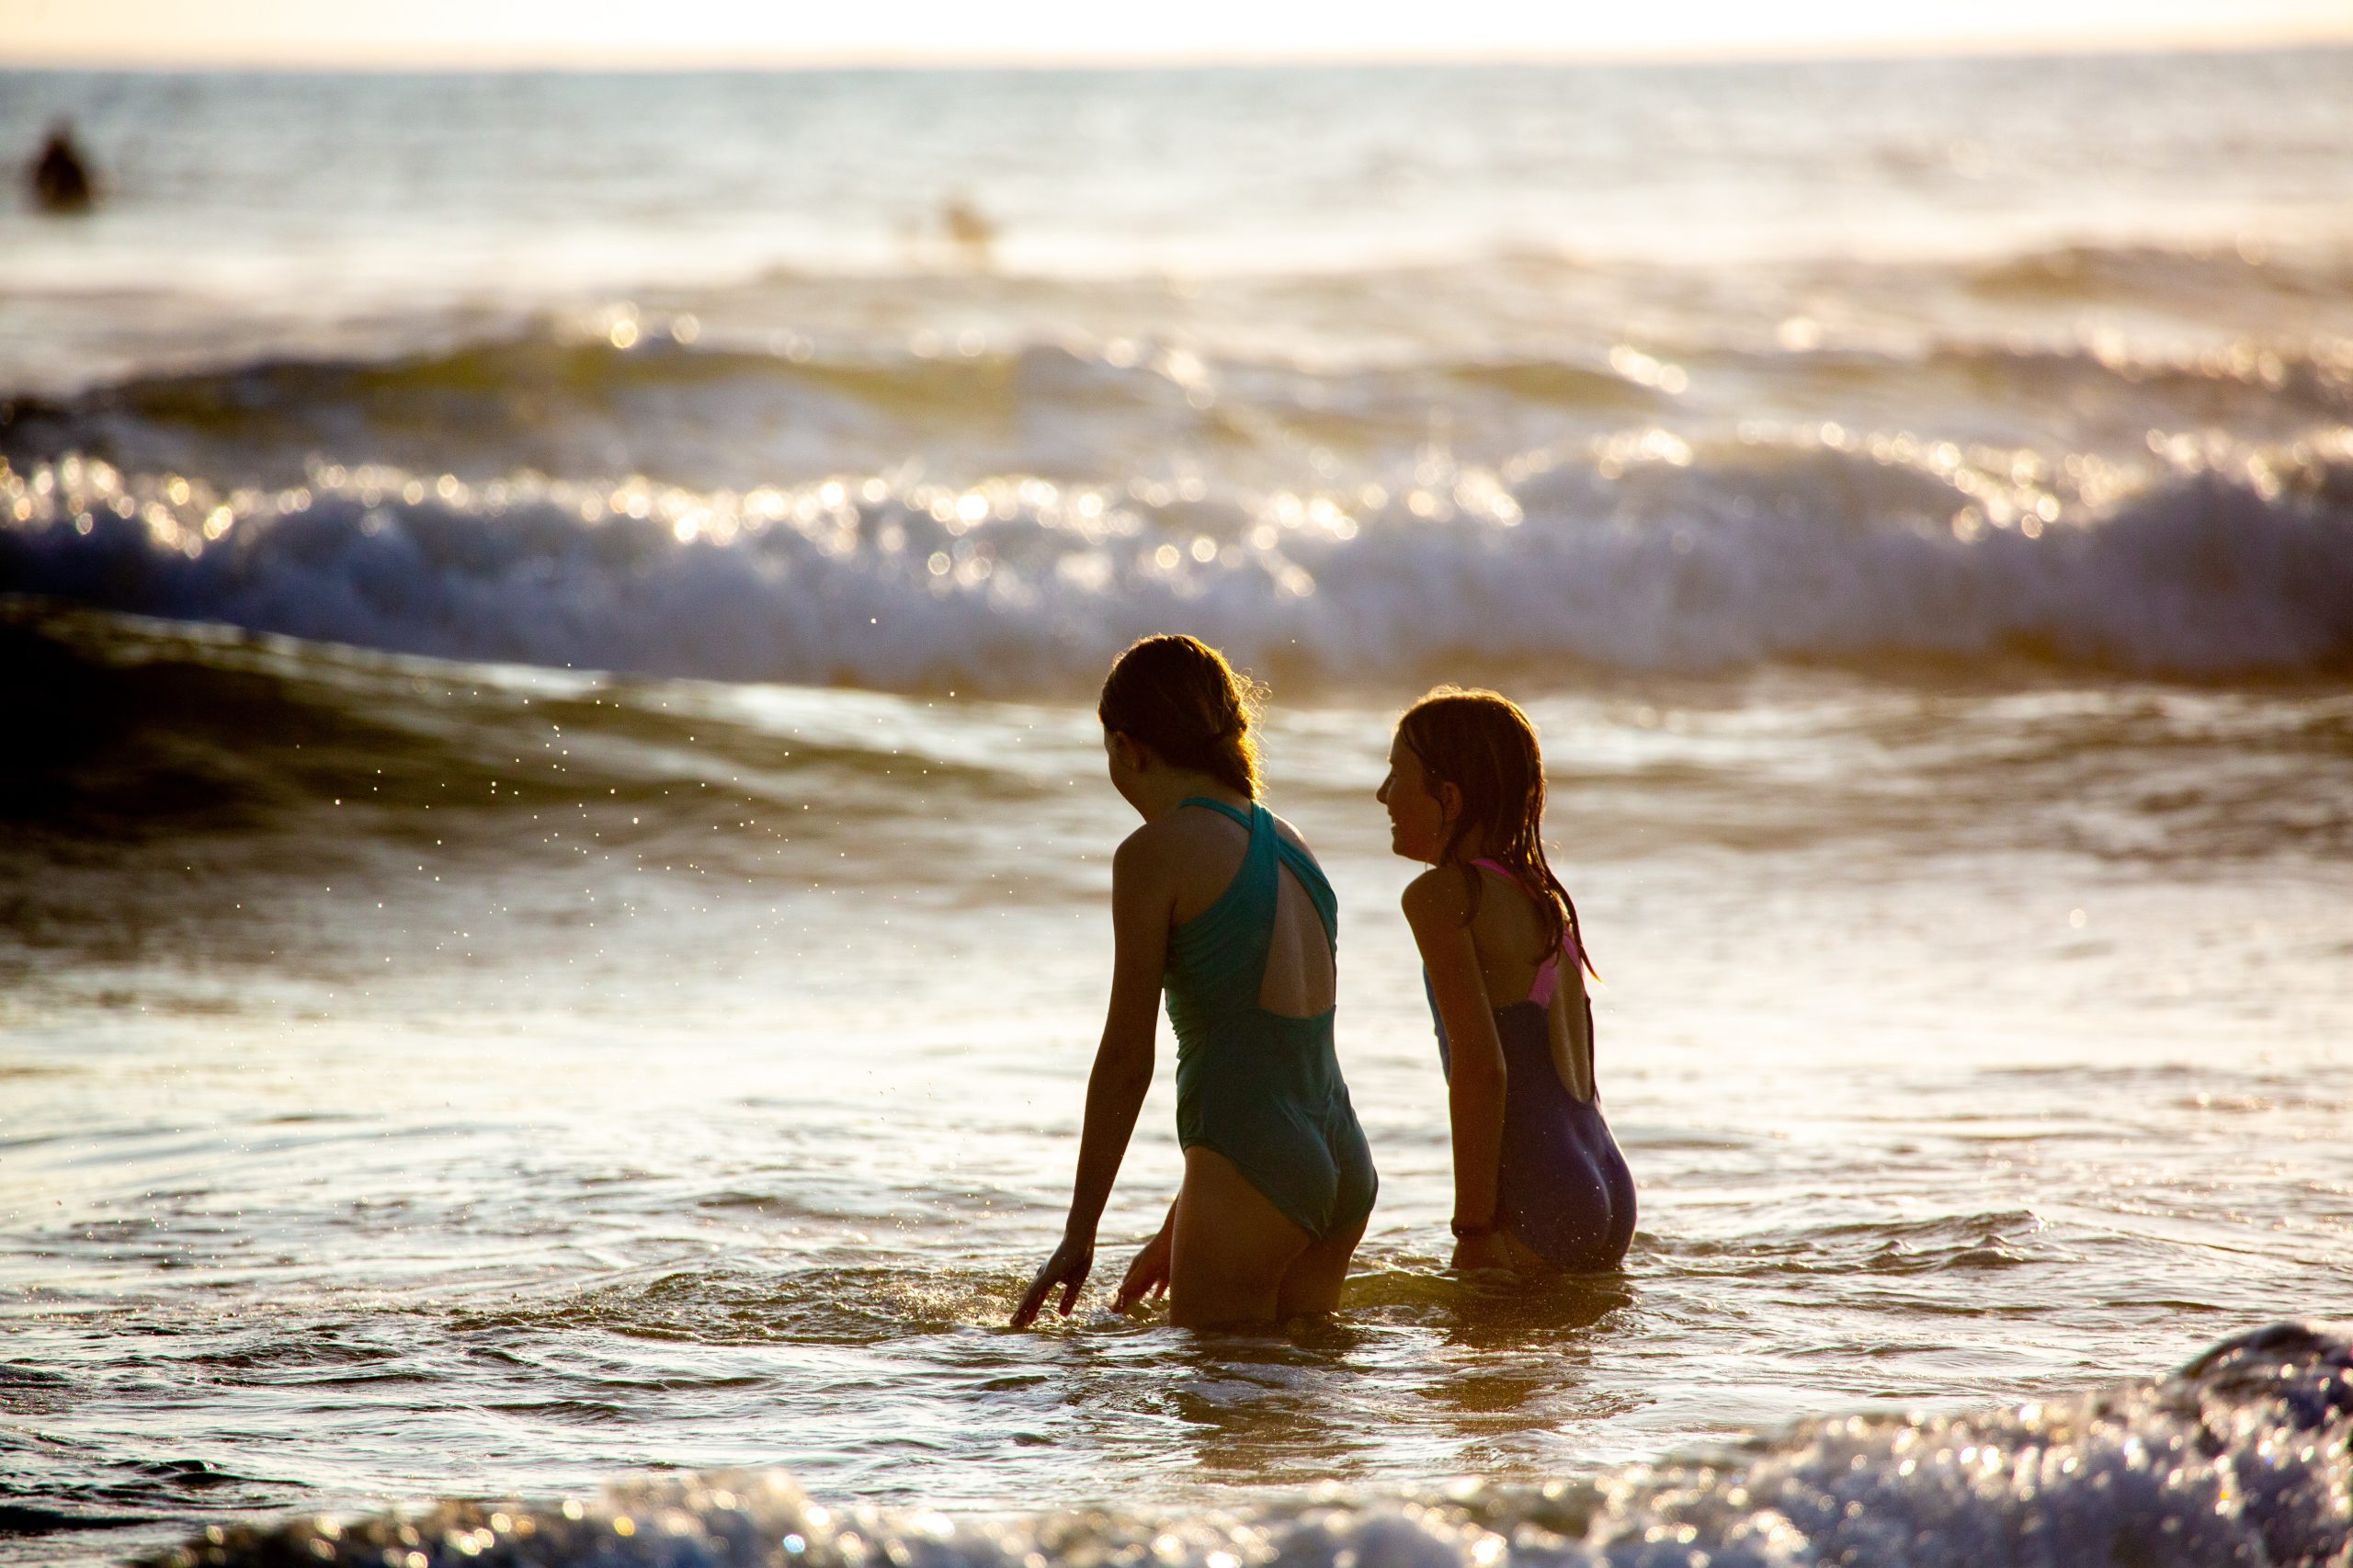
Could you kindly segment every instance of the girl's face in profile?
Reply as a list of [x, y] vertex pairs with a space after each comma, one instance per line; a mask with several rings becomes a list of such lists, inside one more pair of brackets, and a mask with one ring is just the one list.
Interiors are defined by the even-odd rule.
[[1443, 802], [1432, 790], [1421, 761], [1399, 735], [1393, 738], [1389, 754], [1389, 770], [1376, 796], [1386, 808], [1391, 822], [1392, 852], [1402, 858], [1430, 864], [1437, 863], [1443, 850], [1448, 815]]

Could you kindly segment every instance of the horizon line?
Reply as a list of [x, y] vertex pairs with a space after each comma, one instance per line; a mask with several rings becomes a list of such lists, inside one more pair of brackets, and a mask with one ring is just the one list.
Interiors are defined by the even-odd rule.
[[203, 58], [86, 54], [63, 51], [17, 59], [0, 45], [0, 71], [170, 74], [611, 74], [858, 72], [1295, 70], [1370, 68], [1608, 65], [1694, 66], [2176, 55], [2249, 55], [2304, 49], [2353, 50], [2353, 17], [2338, 30], [2295, 28], [2252, 39], [2240, 29], [2228, 37], [2186, 32], [2157, 38], [2039, 34], [1733, 44], [1694, 49], [1662, 48], [1400, 50], [1316, 52], [1207, 50], [1151, 55], [1130, 52], [926, 52], [918, 51], [809, 52], [711, 50], [638, 51], [292, 51], [276, 57], [232, 51]]

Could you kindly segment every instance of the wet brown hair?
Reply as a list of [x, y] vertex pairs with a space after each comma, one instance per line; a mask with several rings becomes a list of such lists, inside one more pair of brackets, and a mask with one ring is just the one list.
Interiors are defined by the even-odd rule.
[[1219, 652], [1189, 636], [1170, 634], [1142, 638], [1119, 655], [1104, 682], [1097, 713], [1106, 731], [1123, 733], [1147, 745], [1170, 766], [1205, 772], [1255, 801], [1261, 789], [1257, 747], [1251, 722], [1265, 694], [1262, 686], [1235, 671]]
[[1524, 710], [1495, 691], [1439, 687], [1415, 703], [1398, 722], [1398, 734], [1421, 764], [1435, 795], [1438, 783], [1452, 784], [1461, 794], [1461, 807], [1441, 849], [1439, 862], [1458, 864], [1465, 878], [1470, 918], [1475, 917], [1484, 880], [1468, 858], [1457, 858], [1457, 845], [1476, 830], [1492, 858], [1510, 869], [1533, 897], [1544, 937], [1537, 959], [1559, 948], [1564, 934], [1575, 937], [1583, 966], [1597, 979], [1572, 899], [1547, 861], [1540, 835], [1546, 787], [1537, 733]]

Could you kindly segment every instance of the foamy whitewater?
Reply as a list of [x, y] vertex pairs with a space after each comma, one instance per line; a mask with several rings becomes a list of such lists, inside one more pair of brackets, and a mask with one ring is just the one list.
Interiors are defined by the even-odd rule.
[[1462, 1485], [1428, 1499], [1351, 1508], [1325, 1500], [1233, 1517], [1166, 1522], [1101, 1515], [964, 1526], [935, 1512], [904, 1516], [814, 1506], [781, 1475], [738, 1474], [625, 1487], [546, 1509], [467, 1504], [416, 1520], [301, 1521], [269, 1538], [224, 1533], [165, 1556], [175, 1565], [316, 1561], [374, 1564], [416, 1552], [428, 1562], [857, 1565], [876, 1560], [936, 1568], [1006, 1568], [1024, 1562], [1150, 1562], [1180, 1568], [1271, 1563], [1419, 1568], [1711, 1562], [1765, 1565], [1855, 1562], [1970, 1565], [2073, 1562], [2320, 1564], [2343, 1562], [2353, 1545], [2353, 1343], [2341, 1332], [2286, 1324], [2222, 1344], [2166, 1381], [1980, 1415], [1927, 1420], [1847, 1418], [1803, 1427], [1746, 1455], [1627, 1472], [1593, 1484], [1507, 1490]]
[[[0, 151], [71, 113], [107, 187], [89, 219], [0, 218], [0, 1562], [608, 1562], [1379, 1568], [1608, 1563], [2334, 1562], [2353, 1561], [2353, 53], [1739, 66], [654, 76], [0, 76]], [[1207, 637], [1267, 681], [1270, 801], [1314, 844], [1341, 900], [1340, 1051], [1384, 1185], [1341, 1316], [1254, 1338], [1186, 1335], [1098, 1310], [1019, 1335], [999, 1325], [1059, 1228], [1108, 958], [1108, 855], [1133, 819], [1103, 782], [1092, 690], [1120, 645], [1163, 629]], [[1375, 790], [1394, 713], [1435, 679], [1496, 683], [1542, 726], [1556, 853], [1599, 960], [1599, 1077], [1644, 1210], [1625, 1274], [1516, 1295], [1444, 1273], [1449, 1161], [1436, 1054]], [[1103, 1233], [1098, 1288], [1154, 1223], [1177, 1175], [1165, 1083], [1148, 1105]]]

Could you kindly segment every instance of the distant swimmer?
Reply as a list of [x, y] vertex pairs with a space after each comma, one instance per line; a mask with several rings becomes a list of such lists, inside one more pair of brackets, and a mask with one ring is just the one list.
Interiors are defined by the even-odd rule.
[[74, 142], [69, 123], [62, 119], [52, 124], [42, 150], [28, 170], [35, 206], [51, 214], [71, 214], [87, 211], [94, 204], [95, 191], [87, 163]]
[[1392, 852], [1432, 867], [1407, 886], [1402, 903], [1421, 954], [1448, 1090], [1454, 1166], [1453, 1267], [1462, 1270], [1506, 1268], [1526, 1274], [1609, 1271], [1620, 1266], [1635, 1228], [1633, 1179], [1602, 1115], [1596, 1079], [1592, 1013], [1583, 977], [1592, 971], [1574, 906], [1546, 859], [1541, 838], [1545, 785], [1536, 731], [1523, 710], [1495, 692], [1441, 687], [1421, 699], [1399, 721], [1379, 799], [1391, 817]]
[[976, 269], [986, 269], [990, 264], [996, 233], [995, 225], [977, 208], [961, 197], [949, 197], [940, 207], [940, 221], [948, 237], [963, 261]]

